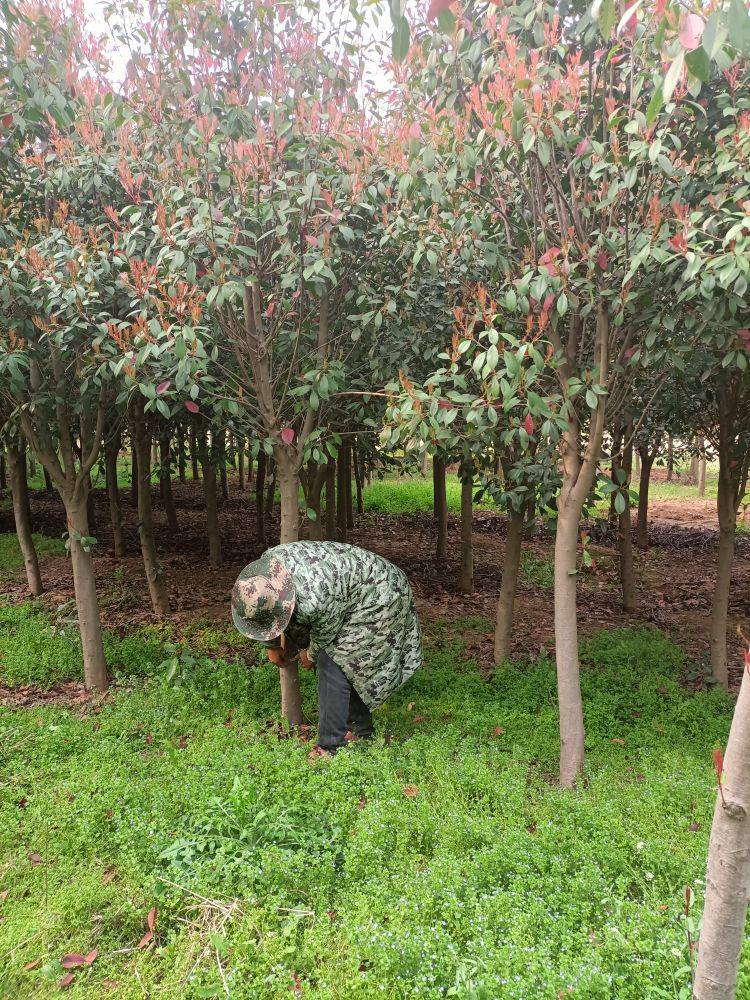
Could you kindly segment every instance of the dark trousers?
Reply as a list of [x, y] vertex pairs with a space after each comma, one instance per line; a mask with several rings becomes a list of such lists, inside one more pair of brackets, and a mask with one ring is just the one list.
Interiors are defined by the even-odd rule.
[[350, 729], [358, 738], [370, 738], [373, 734], [373, 726], [371, 713], [340, 668], [325, 651], [321, 650], [317, 659], [317, 673], [319, 716], [318, 731], [318, 745], [330, 752], [334, 752], [346, 743], [345, 734]]

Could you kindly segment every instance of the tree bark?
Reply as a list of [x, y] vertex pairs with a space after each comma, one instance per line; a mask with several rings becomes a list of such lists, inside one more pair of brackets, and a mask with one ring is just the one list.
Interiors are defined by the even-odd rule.
[[707, 461], [705, 449], [705, 442], [702, 442], [701, 447], [701, 452], [698, 464], [698, 479], [697, 483], [698, 487], [698, 497], [705, 497], [706, 491], [706, 473]]
[[131, 506], [137, 506], [138, 498], [138, 479], [137, 456], [137, 451], [135, 441], [135, 430], [133, 426], [130, 433], [131, 465], [130, 494]]
[[343, 444], [339, 447], [337, 459], [337, 494], [336, 505], [337, 527], [337, 540], [340, 542], [347, 542], [347, 511], [346, 490], [347, 484], [345, 448]]
[[138, 487], [138, 527], [144, 568], [154, 613], [159, 616], [167, 615], [170, 609], [168, 593], [165, 576], [157, 555], [153, 523], [151, 484], [151, 471], [152, 435], [144, 409], [144, 398], [139, 395], [136, 400], [135, 427], [135, 449], [137, 457]]
[[[617, 474], [620, 467], [623, 438], [622, 428], [618, 426], [613, 434], [612, 451], [611, 455], [610, 472], [612, 482], [617, 485], [618, 481]], [[615, 504], [616, 492], [610, 493], [610, 501], [608, 519], [609, 529], [614, 530], [618, 520]]]
[[162, 500], [164, 505], [167, 523], [170, 530], [176, 533], [179, 529], [178, 519], [173, 496], [171, 477], [171, 457], [170, 436], [168, 431], [159, 434], [160, 491]]
[[26, 466], [24, 449], [10, 443], [7, 448], [13, 508], [17, 538], [23, 556], [28, 586], [31, 595], [37, 597], [43, 593], [43, 586], [28, 513]]
[[277, 448], [275, 457], [280, 493], [280, 545], [299, 540], [299, 496], [300, 482], [295, 459], [290, 456], [286, 446], [282, 445]]
[[433, 475], [434, 509], [436, 521], [436, 561], [445, 561], [447, 554], [447, 524], [448, 526], [446, 487], [446, 471], [445, 458], [436, 454], [433, 458]]
[[105, 692], [109, 686], [104, 651], [93, 561], [90, 551], [86, 551], [81, 545], [80, 538], [89, 535], [86, 496], [76, 497], [63, 496], [69, 533], [74, 585], [83, 659], [85, 688]]
[[51, 493], [53, 489], [53, 485], [51, 477], [47, 469], [43, 465], [42, 470], [44, 481], [44, 489], [45, 493]]
[[674, 475], [674, 447], [673, 436], [669, 433], [667, 444], [667, 477], [666, 475], [667, 482], [672, 482]]
[[212, 452], [208, 445], [205, 431], [200, 431], [198, 449], [202, 473], [206, 516], [206, 530], [209, 546], [209, 557], [212, 567], [220, 568], [222, 564], [222, 551], [218, 510], [217, 483], [216, 469]]
[[717, 795], [708, 854], [705, 904], [699, 941], [697, 965], [693, 996], [695, 1000], [734, 1000], [740, 953], [743, 942], [750, 889], [750, 746], [750, 674], [745, 668], [727, 743], [721, 793]]
[[346, 490], [346, 511], [347, 529], [351, 531], [354, 527], [353, 502], [352, 447], [348, 440], [345, 445]]
[[329, 459], [326, 468], [326, 522], [325, 535], [327, 540], [332, 541], [336, 539], [336, 466], [335, 460]]
[[258, 543], [264, 546], [266, 545], [265, 520], [264, 511], [264, 495], [267, 464], [267, 454], [262, 449], [258, 454], [255, 485], [256, 511], [256, 536]]
[[501, 587], [497, 603], [494, 642], [494, 661], [497, 666], [501, 664], [510, 656], [513, 617], [520, 563], [524, 525], [524, 513], [514, 513], [509, 517]]
[[219, 467], [222, 503], [227, 503], [229, 496], [228, 490], [227, 469], [227, 456], [225, 432], [222, 430], [219, 434], [215, 445], [216, 455]]
[[473, 465], [469, 462], [464, 462], [461, 469], [461, 558], [460, 589], [462, 593], [469, 594], [474, 593], [474, 563], [472, 530], [473, 526]]
[[8, 484], [6, 462], [6, 456], [4, 451], [0, 451], [0, 489], [4, 490], [7, 489]]
[[195, 482], [199, 477], [199, 461], [197, 441], [197, 436], [195, 427], [191, 425], [189, 431], [191, 470], [191, 477]]
[[94, 494], [92, 482], [90, 473], [87, 478], [87, 517], [89, 534], [94, 535], [97, 530], [97, 519]]
[[110, 516], [110, 523], [112, 532], [114, 557], [121, 559], [124, 555], [124, 543], [121, 506], [117, 472], [117, 465], [121, 444], [121, 432], [110, 430], [104, 441], [106, 482]]
[[238, 481], [238, 488], [240, 492], [244, 492], [245, 488], [245, 452], [244, 439], [239, 437], [237, 445], [237, 459]]
[[186, 483], [186, 459], [185, 436], [184, 428], [181, 424], [177, 429], [176, 434], [177, 445], [178, 475], [181, 485]]
[[727, 623], [735, 542], [736, 522], [736, 508], [734, 500], [734, 488], [729, 467], [730, 456], [725, 448], [720, 448], [719, 459], [720, 463], [717, 502], [717, 510], [719, 525], [719, 538], [716, 582], [712, 600], [710, 631], [710, 660], [713, 677], [724, 688], [728, 688], [727, 653]]
[[265, 528], [266, 538], [270, 537], [273, 518], [276, 501], [276, 493], [277, 471], [275, 459], [269, 457], [266, 476], [266, 483], [264, 507]]
[[630, 487], [633, 461], [632, 422], [631, 419], [624, 429], [624, 436], [627, 443], [623, 455], [622, 468], [625, 474], [623, 488], [625, 507], [622, 513], [618, 517], [618, 536], [620, 560], [620, 575], [624, 611], [634, 611], [638, 605], [638, 600], [635, 579], [632, 532], [632, 514], [630, 498]]
[[637, 513], [636, 544], [641, 549], [647, 549], [649, 545], [648, 526], [648, 512], [650, 480], [655, 455], [650, 455], [647, 449], [642, 449], [641, 454], [641, 466], [639, 484], [639, 492]]
[[356, 444], [354, 445], [353, 452], [354, 473], [356, 489], [356, 506], [358, 514], [362, 515], [364, 511], [363, 500], [363, 475], [361, 454]]

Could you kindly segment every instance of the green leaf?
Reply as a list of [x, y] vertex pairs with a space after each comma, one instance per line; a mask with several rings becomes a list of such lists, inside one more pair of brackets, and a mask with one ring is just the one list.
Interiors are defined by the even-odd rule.
[[615, 0], [602, 0], [598, 18], [599, 27], [602, 35], [605, 40], [609, 40], [616, 21], [616, 15]]
[[596, 395], [591, 389], [586, 391], [586, 402], [590, 409], [595, 410], [598, 404], [598, 399]]
[[455, 29], [456, 23], [455, 17], [448, 7], [438, 12], [438, 17], [437, 19], [440, 30], [447, 35], [452, 35]]
[[665, 76], [663, 84], [663, 97], [665, 104], [670, 100], [683, 68], [685, 59], [685, 53], [683, 49], [680, 49], [670, 65]]
[[622, 492], [618, 492], [615, 496], [614, 503], [615, 510], [618, 514], [622, 514], [625, 510], [626, 506], [625, 498]]
[[703, 82], [707, 82], [710, 77], [710, 59], [704, 48], [700, 47], [688, 53], [686, 57], [686, 64], [690, 73]]
[[728, 34], [732, 45], [745, 55], [750, 51], [750, 14], [743, 0], [732, 0], [729, 10], [727, 24]]
[[727, 31], [725, 25], [721, 22], [720, 12], [717, 10], [709, 17], [704, 30], [702, 38], [702, 47], [706, 52], [710, 59], [714, 58], [725, 42], [727, 35]]
[[410, 41], [410, 31], [409, 24], [406, 18], [402, 16], [395, 23], [392, 38], [392, 53], [393, 57], [396, 62], [402, 62], [406, 56], [408, 52]]
[[646, 120], [647, 124], [652, 124], [655, 120], [661, 109], [664, 103], [664, 95], [661, 83], [654, 91], [648, 105], [646, 113]]

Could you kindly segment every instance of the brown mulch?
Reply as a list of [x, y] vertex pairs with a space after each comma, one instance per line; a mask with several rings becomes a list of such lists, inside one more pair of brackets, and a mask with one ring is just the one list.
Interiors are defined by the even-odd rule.
[[[640, 609], [632, 613], [622, 611], [615, 538], [604, 532], [590, 545], [597, 567], [582, 574], [579, 587], [580, 631], [584, 637], [598, 630], [636, 624], [655, 625], [674, 637], [691, 657], [703, 662], [708, 655], [708, 630], [715, 561], [715, 523], [661, 519], [662, 506], [681, 507], [677, 501], [653, 501], [652, 548], [634, 555], [641, 596]], [[397, 516], [375, 513], [358, 515], [348, 540], [373, 550], [401, 566], [410, 578], [427, 636], [441, 636], [444, 622], [455, 623], [470, 655], [485, 669], [492, 663], [492, 626], [505, 549], [505, 520], [497, 513], [477, 510], [474, 529], [475, 594], [459, 593], [459, 524], [456, 518], [449, 519], [448, 560], [440, 566], [435, 563], [433, 519], [429, 512]], [[170, 620], [178, 630], [197, 621], [229, 622], [229, 592], [238, 571], [267, 547], [255, 537], [254, 495], [230, 482], [229, 497], [219, 510], [225, 566], [217, 571], [208, 566], [201, 485], [190, 481], [173, 485], [180, 530], [172, 533], [164, 521], [156, 488], [154, 494], [157, 539], [169, 586], [172, 609]], [[97, 526], [92, 532], [100, 539], [94, 553], [104, 625], [124, 631], [156, 620], [150, 607], [138, 545], [137, 514], [127, 490], [122, 490], [127, 555], [118, 561], [111, 554], [106, 493], [95, 490]], [[518, 592], [513, 656], [523, 660], [554, 649], [552, 592], [522, 579]], [[735, 630], [740, 626], [750, 633], [750, 538], [739, 539], [730, 606], [730, 646], [739, 666], [742, 643]], [[63, 556], [44, 559], [43, 574], [47, 591], [42, 599], [52, 610], [74, 597], [69, 559]], [[56, 496], [38, 492], [32, 496], [33, 529], [58, 537], [65, 529], [64, 513]], [[538, 560], [551, 560], [553, 540], [549, 532], [543, 531], [525, 541], [524, 552]], [[25, 599], [25, 590], [20, 574], [16, 581], [2, 583], [1, 588], [12, 599]], [[0, 532], [13, 531], [12, 514], [0, 510]], [[80, 696], [66, 685], [51, 697], [75, 699]], [[269, 532], [269, 545], [275, 541], [278, 526], [274, 521]], [[8, 691], [0, 688], [0, 699], [7, 704]]]

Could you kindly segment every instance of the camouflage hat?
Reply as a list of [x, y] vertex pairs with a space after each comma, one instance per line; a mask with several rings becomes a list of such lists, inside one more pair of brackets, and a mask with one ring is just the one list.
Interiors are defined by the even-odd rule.
[[286, 628], [292, 616], [296, 598], [294, 585], [291, 575], [275, 556], [266, 553], [241, 571], [233, 587], [231, 597], [232, 617], [235, 625], [241, 633], [262, 642], [268, 642], [277, 638]]

